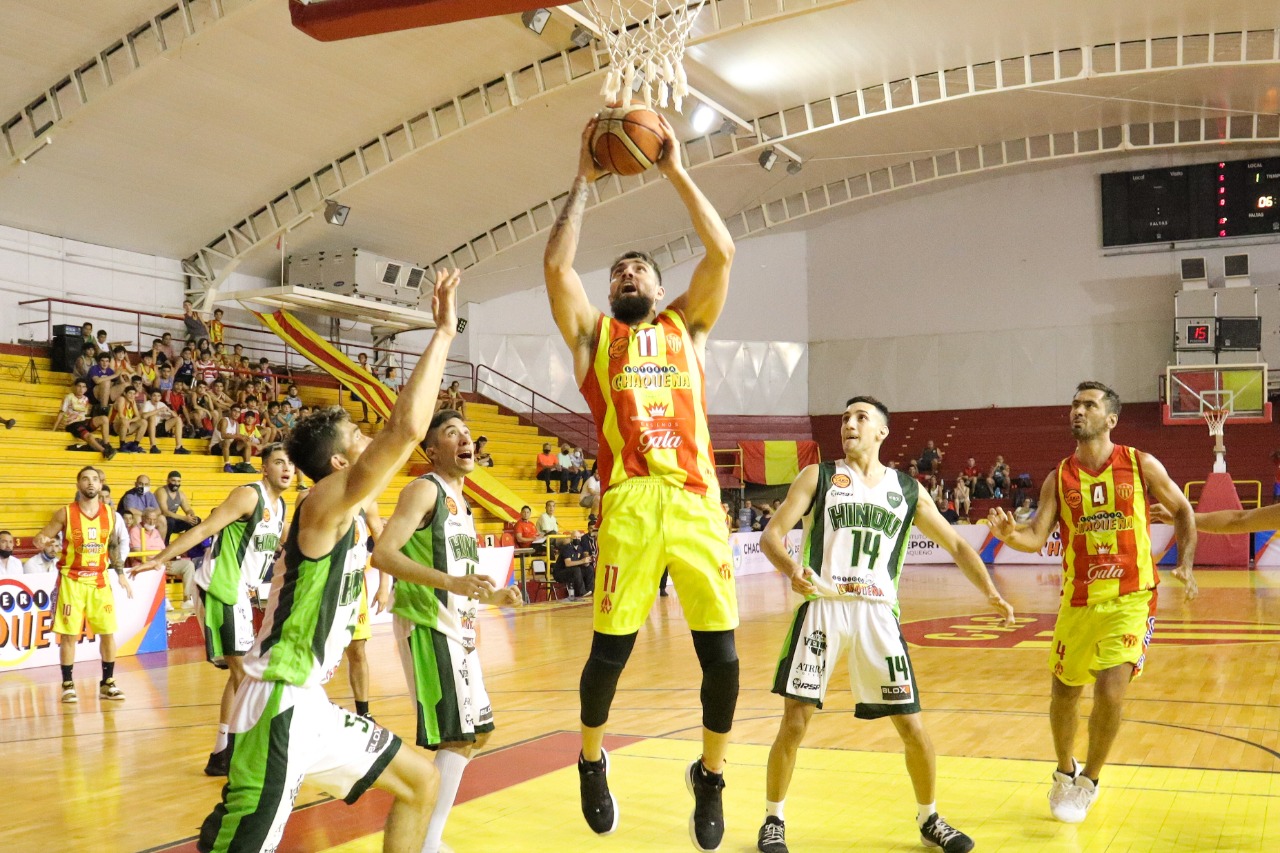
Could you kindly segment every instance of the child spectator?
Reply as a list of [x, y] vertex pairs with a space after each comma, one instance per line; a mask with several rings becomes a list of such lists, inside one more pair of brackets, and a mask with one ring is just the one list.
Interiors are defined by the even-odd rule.
[[[91, 416], [92, 405], [87, 395], [87, 385], [84, 379], [77, 379], [73, 384], [71, 392], [64, 397], [59, 415], [55, 420], [55, 430], [61, 426], [78, 441], [86, 442], [88, 447], [101, 453], [108, 460], [114, 457], [116, 450], [109, 444], [109, 420], [107, 416]], [[94, 429], [100, 430], [102, 438], [100, 442], [93, 434]], [[79, 444], [68, 446], [69, 451], [82, 449]]]

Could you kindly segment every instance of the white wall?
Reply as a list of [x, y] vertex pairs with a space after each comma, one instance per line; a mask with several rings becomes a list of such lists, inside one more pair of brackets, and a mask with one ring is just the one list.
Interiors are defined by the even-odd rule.
[[[808, 330], [806, 237], [802, 232], [766, 236], [741, 242], [735, 256], [729, 301], [708, 345], [706, 372], [709, 410], [717, 414], [806, 414], [808, 410], [808, 356], [805, 345]], [[467, 307], [469, 341], [463, 342], [472, 362], [483, 363], [575, 411], [586, 411], [585, 403], [575, 386], [570, 356], [551, 318], [544, 286]], [[664, 272], [665, 303], [686, 290], [695, 265], [687, 262]], [[593, 305], [607, 306], [607, 269], [583, 274], [584, 286]]]
[[[1207, 256], [1211, 277], [1221, 278], [1222, 254], [1248, 252], [1255, 285], [1280, 282], [1280, 243], [1105, 257], [1100, 245], [1099, 173], [1205, 161], [1211, 156], [1202, 151], [1083, 162], [1061, 167], [1005, 172], [866, 209], [808, 231], [810, 378], [810, 413], [834, 413], [852, 392], [881, 395], [892, 408], [911, 410], [1054, 404], [1068, 399], [1075, 384], [1086, 377], [1108, 382], [1128, 401], [1154, 400], [1157, 376], [1171, 359], [1173, 306], [1181, 256]], [[1232, 160], [1250, 155], [1233, 149]]]

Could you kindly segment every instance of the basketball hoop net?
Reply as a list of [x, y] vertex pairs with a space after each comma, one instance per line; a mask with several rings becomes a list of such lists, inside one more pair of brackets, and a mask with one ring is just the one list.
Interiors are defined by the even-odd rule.
[[640, 90], [646, 107], [651, 109], [655, 100], [664, 108], [672, 101], [678, 110], [689, 90], [683, 64], [684, 53], [689, 33], [706, 0], [585, 0], [585, 5], [596, 23], [610, 58], [610, 67], [602, 91], [607, 103], [620, 105], [629, 102], [632, 91]]
[[1209, 435], [1214, 438], [1214, 450], [1215, 460], [1213, 468], [1214, 473], [1225, 473], [1227, 469], [1225, 459], [1224, 424], [1233, 411], [1229, 408], [1208, 407], [1202, 410], [1202, 415], [1208, 427]]

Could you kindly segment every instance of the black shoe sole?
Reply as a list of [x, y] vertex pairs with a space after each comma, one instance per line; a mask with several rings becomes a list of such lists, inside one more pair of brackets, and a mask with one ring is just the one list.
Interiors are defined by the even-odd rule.
[[[601, 831], [592, 826], [589, 820], [587, 820], [588, 827], [596, 834], [602, 836], [610, 835], [617, 830], [620, 820], [620, 812], [616, 799], [610, 789], [609, 796], [613, 809], [613, 821], [611, 825], [607, 830]], [[610, 764], [607, 751], [602, 750], [602, 754], [605, 762], [605, 778], [607, 787], [608, 775]], [[586, 819], [586, 809], [582, 808], [584, 819]]]
[[723, 841], [723, 830], [720, 841], [713, 847], [703, 847], [697, 837], [696, 826], [697, 798], [694, 789], [693, 775], [700, 758], [686, 768], [685, 774], [686, 787], [690, 795], [694, 798], [695, 808], [689, 819], [689, 835], [695, 849], [703, 853], [713, 853], [721, 848]]

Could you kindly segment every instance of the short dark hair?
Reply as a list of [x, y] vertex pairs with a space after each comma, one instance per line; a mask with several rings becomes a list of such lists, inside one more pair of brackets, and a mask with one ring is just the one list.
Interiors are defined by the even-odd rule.
[[349, 420], [349, 416], [341, 406], [334, 405], [316, 410], [298, 422], [286, 444], [286, 451], [295, 464], [310, 480], [319, 481], [333, 471], [331, 457], [340, 450], [338, 446], [341, 435], [340, 426]]
[[434, 444], [441, 427], [450, 420], [457, 419], [461, 421], [465, 424], [465, 419], [458, 411], [450, 409], [442, 409], [433, 416], [423, 441], [423, 448], [428, 447]]
[[8, 530], [0, 530], [0, 536], [8, 535], [10, 536], [14, 535]]
[[881, 414], [887, 426], [890, 420], [890, 412], [886, 405], [875, 397], [865, 395], [851, 397], [846, 403], [846, 408], [856, 403], [864, 403], [872, 406]]
[[1077, 385], [1075, 394], [1088, 390], [1096, 390], [1102, 392], [1107, 413], [1119, 416], [1123, 405], [1116, 391], [1103, 383], [1095, 381], [1083, 381]]
[[278, 452], [283, 453], [288, 457], [288, 452], [283, 442], [273, 442], [266, 445], [260, 450], [259, 457], [262, 462], [266, 463], [272, 454]]
[[531, 513], [531, 508], [529, 505], [525, 505], [521, 507], [521, 511], [522, 513], [526, 510], [530, 511]]
[[86, 471], [92, 471], [99, 474], [102, 477], [101, 471], [95, 466], [89, 465], [81, 468], [77, 473], [76, 478], [77, 482]]
[[623, 253], [616, 258], [610, 266], [610, 271], [623, 261], [637, 259], [645, 263], [654, 273], [660, 286], [662, 283], [662, 272], [658, 265], [652, 256], [643, 251], [637, 250], [632, 250]]

